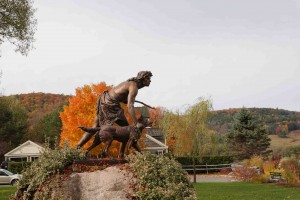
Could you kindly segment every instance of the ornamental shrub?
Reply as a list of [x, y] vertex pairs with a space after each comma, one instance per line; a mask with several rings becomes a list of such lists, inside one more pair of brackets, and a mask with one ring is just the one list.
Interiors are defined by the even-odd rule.
[[237, 167], [233, 169], [233, 176], [238, 179], [245, 182], [251, 182], [255, 180], [259, 177], [259, 174], [257, 168], [253, 167], [244, 166], [244, 165], [241, 167]]
[[127, 158], [129, 162], [129, 167], [132, 171], [136, 178], [136, 183], [135, 188], [138, 199], [147, 200], [152, 200], [156, 199], [165, 200], [178, 200], [176, 199], [185, 200], [192, 200], [197, 199], [194, 188], [189, 179], [187, 172], [183, 170], [181, 164], [176, 161], [173, 157], [169, 156], [160, 156], [147, 153], [143, 154], [130, 154]]
[[299, 181], [299, 178], [300, 164], [297, 158], [293, 157], [284, 157], [286, 158], [282, 158], [279, 165], [282, 170], [283, 168], [284, 172], [284, 178], [286, 178], [287, 182], [292, 185], [296, 185]]
[[[34, 161], [29, 168], [22, 172], [23, 176], [19, 183], [17, 187], [17, 191], [15, 195], [15, 199], [38, 199], [39, 193], [40, 192], [44, 193], [45, 190], [47, 194], [52, 194], [50, 192], [53, 188], [44, 187], [46, 182], [49, 182], [49, 180], [54, 178], [61, 172], [66, 169], [67, 166], [73, 163], [74, 160], [81, 160], [84, 158], [84, 154], [83, 150], [70, 148], [66, 143], [63, 147], [57, 147], [53, 150], [48, 147], [45, 148], [38, 160]], [[43, 199], [50, 199], [50, 197], [44, 196]]]
[[259, 171], [263, 171], [263, 166], [264, 160], [263, 162], [263, 157], [258, 155], [254, 155], [249, 159], [247, 159], [243, 161], [243, 164], [248, 167], [257, 167], [261, 170]]

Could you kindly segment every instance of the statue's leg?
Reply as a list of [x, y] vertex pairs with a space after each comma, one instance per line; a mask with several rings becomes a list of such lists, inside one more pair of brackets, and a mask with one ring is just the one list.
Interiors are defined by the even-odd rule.
[[111, 145], [113, 140], [112, 139], [108, 139], [105, 143], [105, 148], [102, 154], [105, 158], [106, 157], [108, 156], [108, 150]]
[[133, 143], [133, 138], [130, 138], [128, 141], [128, 142], [125, 153], [127, 156], [129, 153], [129, 151]]
[[119, 152], [118, 158], [121, 159], [125, 158], [124, 157], [124, 153], [126, 145], [126, 142], [122, 142], [121, 145]]
[[[124, 158], [124, 154], [127, 142], [122, 143], [124, 142], [122, 142], [119, 150], [118, 158]], [[121, 117], [121, 119], [117, 120], [116, 123], [117, 124], [120, 126], [128, 126], [129, 124], [125, 116]]]
[[[77, 144], [77, 148], [81, 148], [84, 144], [86, 144], [96, 132], [96, 131], [94, 132], [85, 132], [80, 140]], [[98, 121], [98, 116], [96, 116], [94, 120], [94, 122], [92, 128], [100, 128], [99, 119]]]
[[85, 132], [80, 140], [77, 144], [77, 148], [80, 148], [89, 141], [94, 134], [93, 133]]
[[94, 147], [98, 146], [101, 142], [99, 135], [99, 132], [97, 132], [94, 138], [94, 140], [91, 146], [87, 148], [87, 153], [93, 149]]
[[136, 151], [141, 152], [141, 150], [139, 146], [138, 145], [137, 141], [134, 141], [132, 145], [136, 150]]

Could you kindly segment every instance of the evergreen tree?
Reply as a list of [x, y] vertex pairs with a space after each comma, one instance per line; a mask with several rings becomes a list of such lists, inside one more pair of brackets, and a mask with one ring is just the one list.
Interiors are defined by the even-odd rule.
[[270, 139], [265, 128], [255, 120], [251, 112], [244, 108], [243, 108], [234, 116], [234, 120], [232, 130], [228, 133], [227, 138], [227, 142], [231, 150], [240, 158], [244, 159], [249, 158], [253, 155], [260, 155], [266, 153], [267, 148], [270, 146]]

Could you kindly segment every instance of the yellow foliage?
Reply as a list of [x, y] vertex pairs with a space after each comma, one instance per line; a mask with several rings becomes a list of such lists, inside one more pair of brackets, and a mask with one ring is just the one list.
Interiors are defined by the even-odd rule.
[[266, 175], [269, 175], [271, 171], [272, 172], [276, 172], [276, 170], [278, 171], [276, 168], [276, 163], [274, 161], [270, 160], [269, 160], [263, 163], [263, 170]]
[[263, 162], [263, 157], [258, 155], [253, 155], [250, 159], [250, 163], [249, 161], [250, 166], [256, 166], [260, 168], [261, 169], [263, 169], [263, 165], [264, 161]]

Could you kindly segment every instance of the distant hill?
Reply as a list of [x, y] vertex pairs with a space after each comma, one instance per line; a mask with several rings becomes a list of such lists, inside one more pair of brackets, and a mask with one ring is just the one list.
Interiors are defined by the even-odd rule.
[[[25, 108], [28, 113], [29, 119], [29, 123], [30, 127], [37, 123], [41, 118], [50, 113], [61, 105], [63, 104], [67, 104], [70, 97], [70, 95], [56, 94], [44, 93], [41, 92], [37, 93], [33, 93], [13, 95], [20, 100], [21, 104]], [[300, 130], [300, 112], [284, 110], [283, 109], [261, 108], [247, 108], [252, 112], [257, 120], [266, 126], [269, 134], [279, 134], [284, 132], [288, 133], [295, 130]], [[209, 124], [211, 128], [220, 134], [224, 134], [230, 130], [233, 122], [233, 118], [236, 113], [241, 109], [239, 108], [231, 108], [233, 109], [221, 110], [213, 111], [209, 121]]]
[[[281, 109], [263, 108], [247, 108], [253, 113], [256, 119], [260, 122], [265, 125], [270, 135], [271, 134], [279, 134], [283, 132], [287, 133], [296, 130], [300, 130], [300, 112], [290, 111]], [[213, 111], [209, 123], [210, 123], [210, 127], [219, 133], [223, 134], [230, 130], [233, 122], [233, 118], [236, 113], [241, 109], [239, 108], [230, 109], [224, 110]]]
[[37, 123], [39, 119], [43, 118], [46, 115], [50, 113], [57, 108], [62, 104], [66, 104], [71, 96], [70, 95], [56, 94], [44, 93], [41, 92], [37, 93], [31, 93], [25, 94], [11, 95], [19, 99], [22, 106], [24, 106], [25, 110], [28, 112], [29, 122], [30, 127], [31, 127], [36, 123]]
[[[54, 110], [56, 109], [63, 104], [67, 104], [70, 97], [73, 97], [69, 95], [57, 94], [46, 93], [38, 92], [40, 93], [35, 93], [21, 94], [13, 95], [11, 96], [15, 97], [20, 100], [21, 105], [23, 106], [28, 113], [29, 121], [29, 126], [31, 127], [33, 126], [41, 119], [46, 115], [50, 113]], [[143, 116], [148, 117], [149, 117], [149, 113], [147, 108], [146, 110], [145, 107], [136, 107], [136, 108]]]

